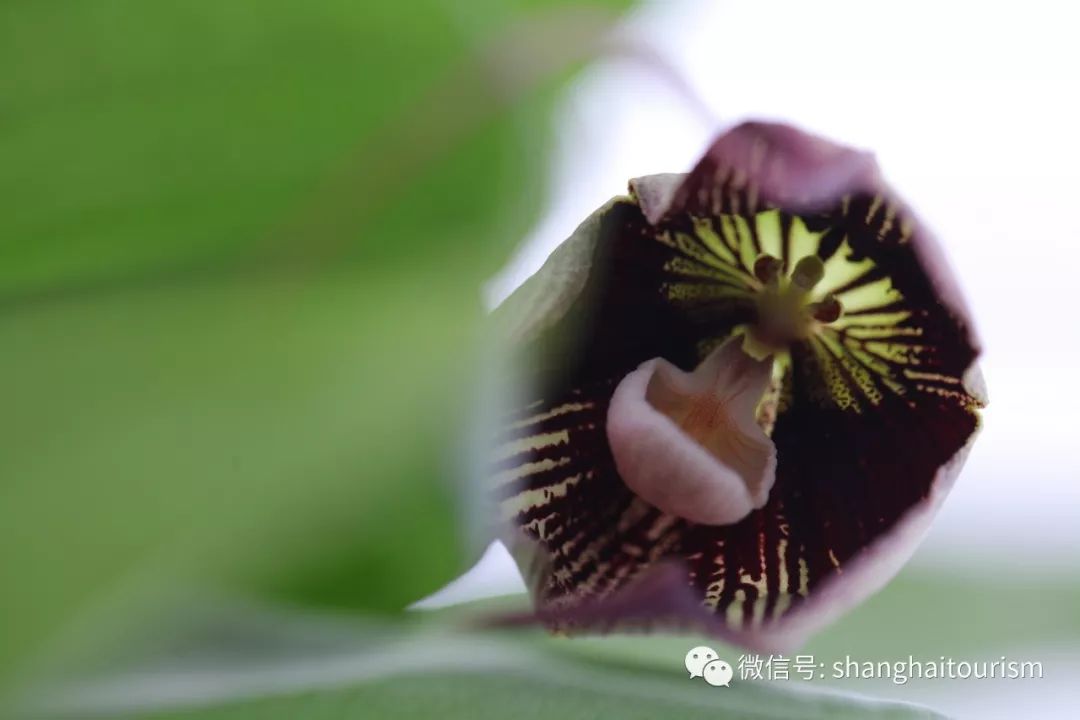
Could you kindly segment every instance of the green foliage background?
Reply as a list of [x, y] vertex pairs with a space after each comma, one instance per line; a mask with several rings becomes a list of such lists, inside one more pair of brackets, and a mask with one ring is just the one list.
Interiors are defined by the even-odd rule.
[[[3, 204], [0, 252], [0, 373], [5, 387], [0, 429], [0, 586], [5, 587], [0, 625], [0, 667], [8, 668], [56, 634], [80, 609], [116, 599], [117, 588], [206, 576], [289, 600], [394, 611], [450, 578], [462, 564], [452, 489], [443, 481], [466, 383], [466, 365], [480, 311], [478, 287], [532, 221], [540, 201], [542, 149], [553, 81], [502, 103], [473, 55], [531, 3], [353, 2], [26, 2], [0, 6], [0, 194]], [[440, 85], [463, 104], [437, 103]]]

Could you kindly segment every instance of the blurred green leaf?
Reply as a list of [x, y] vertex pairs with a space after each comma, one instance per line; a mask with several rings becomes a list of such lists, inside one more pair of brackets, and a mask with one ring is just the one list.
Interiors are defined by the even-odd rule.
[[[1080, 604], [1080, 584], [1072, 579], [1027, 572], [1023, 583], [1017, 583], [1015, 574], [997, 578], [976, 572], [947, 574], [910, 566], [878, 593], [788, 655], [807, 654], [830, 670], [838, 662], [906, 662], [909, 657], [928, 663], [947, 657], [959, 661], [995, 661], [1004, 656], [1010, 659], [1039, 661], [1052, 668], [1061, 649], [1074, 647], [1080, 638], [1080, 622], [1074, 609]], [[691, 646], [702, 644], [715, 648], [722, 658], [737, 658], [748, 651], [705, 637], [662, 633], [650, 635], [590, 636], [542, 639], [554, 652], [602, 663], [616, 662], [656, 671], [667, 668]], [[883, 686], [895, 695], [907, 689], [891, 684], [886, 677], [875, 683], [863, 678], [834, 678], [828, 669], [820, 684], [879, 695]], [[523, 599], [501, 599], [493, 606], [500, 612], [521, 611]], [[959, 695], [972, 690], [963, 682], [930, 680]], [[467, 608], [442, 611], [447, 614], [467, 617]]]
[[805, 650], [825, 659], [839, 659], [847, 655], [868, 659], [900, 659], [912, 655], [929, 659], [941, 657], [995, 659], [1002, 654], [1025, 653], [1080, 640], [1080, 618], [1075, 609], [1080, 606], [1080, 583], [1076, 578], [1028, 568], [1016, 568], [994, 575], [973, 559], [971, 572], [908, 568], [883, 590], [808, 643]]
[[[431, 348], [460, 342], [461, 319], [474, 310], [428, 277], [362, 278], [348, 276], [307, 282], [269, 281], [151, 290], [37, 308], [0, 318], [0, 374], [10, 379], [1, 431], [5, 439], [0, 582], [4, 587], [3, 652], [14, 657], [73, 607], [93, 601], [96, 593], [142, 567], [140, 580], [185, 573], [251, 584], [296, 599], [382, 609], [400, 608], [454, 573], [459, 561], [450, 486], [439, 482], [449, 471], [448, 427], [455, 395], [446, 385], [463, 374], [458, 354], [432, 369]], [[396, 312], [388, 315], [381, 303], [391, 302]]]
[[580, 665], [552, 669], [543, 659], [515, 663], [511, 656], [500, 658], [501, 668], [478, 672], [454, 670], [411, 672], [352, 688], [194, 711], [148, 715], [154, 719], [239, 720], [246, 718], [349, 718], [390, 717], [463, 719], [506, 718], [559, 718], [567, 720], [615, 717], [626, 719], [668, 717], [726, 718], [732, 720], [815, 720], [935, 718], [943, 717], [922, 707], [814, 692], [787, 693], [761, 687], [735, 684], [729, 688], [715, 688], [680, 677], [663, 676]]
[[[531, 56], [514, 56], [534, 11], [566, 4], [536, 1], [455, 3], [250, 0], [221, 3], [15, 0], [0, 7], [0, 244], [0, 377], [4, 377], [0, 464], [0, 679], [79, 622], [100, 622], [102, 608], [127, 607], [124, 598], [189, 580], [252, 589], [294, 602], [395, 611], [450, 578], [463, 561], [450, 485], [480, 309], [478, 285], [530, 225], [539, 204], [546, 122], [557, 83], [581, 49], [546, 41], [557, 36], [571, 44], [590, 24], [567, 16], [537, 26]], [[589, 15], [594, 30], [608, 15]]]
[[[345, 245], [371, 262], [423, 257], [428, 253], [483, 253], [494, 244], [504, 250], [517, 242], [517, 236], [487, 237], [494, 220], [512, 217], [517, 230], [525, 227], [540, 184], [547, 100], [500, 118], [516, 101], [537, 100], [535, 83], [515, 89], [513, 45], [497, 41], [501, 33], [528, 35], [525, 11], [572, 5], [540, 1], [449, 3], [427, 0], [409, 3], [271, 0], [212, 3], [59, 0], [44, 4], [23, 0], [0, 6], [0, 66], [10, 69], [0, 79], [0, 195], [7, 206], [0, 249], [0, 296], [10, 299], [68, 288], [234, 266], [269, 257], [306, 257], [314, 246]], [[554, 44], [549, 58], [527, 56], [543, 74], [582, 54], [582, 48]], [[380, 229], [408, 232], [389, 236], [347, 221], [371, 219], [378, 209], [387, 220]], [[554, 18], [567, 43], [580, 34], [581, 17]], [[447, 242], [439, 228], [474, 232], [464, 247]], [[359, 207], [369, 214], [359, 218], [346, 213]], [[626, 5], [625, 0], [604, 0], [610, 6]]]
[[[736, 720], [842, 720], [846, 718], [934, 718], [942, 716], [916, 706], [818, 690], [801, 682], [771, 684], [734, 679], [728, 688], [716, 688], [687, 676], [682, 663], [688, 645], [684, 644], [654, 667], [552, 650], [575, 643], [528, 634], [466, 633], [445, 629], [440, 623], [344, 625], [324, 619], [316, 622], [279, 617], [269, 639], [255, 640], [264, 633], [245, 619], [246, 632], [239, 628], [225, 635], [241, 646], [224, 653], [221, 647], [207, 655], [166, 653], [166, 665], [141, 663], [129, 674], [47, 691], [35, 716], [47, 718], [108, 716], [153, 719], [332, 718], [402, 717], [415, 718], [592, 718], [721, 717]], [[242, 646], [263, 648], [257, 655], [242, 653]], [[285, 651], [282, 635], [287, 635], [293, 651]]]
[[[533, 706], [572, 717], [590, 707], [596, 716], [634, 716], [634, 712], [696, 716], [699, 700], [716, 703], [713, 717], [804, 717], [820, 711], [816, 703], [837, 701], [829, 696], [790, 694], [784, 691], [848, 688], [855, 692], [878, 694], [885, 688], [895, 697], [908, 694], [888, 681], [820, 679], [808, 684], [794, 677], [786, 683], [732, 683], [732, 695], [683, 680], [680, 663], [688, 647], [703, 643], [716, 648], [723, 658], [735, 660], [746, 651], [705, 638], [671, 634], [565, 638], [540, 632], [516, 634], [468, 634], [450, 629], [475, 627], [478, 618], [520, 611], [528, 602], [524, 596], [513, 596], [410, 615], [411, 625], [320, 617], [314, 625], [274, 614], [245, 609], [173, 625], [174, 638], [117, 661], [97, 654], [88, 663], [108, 669], [126, 668], [128, 675], [97, 699], [112, 699], [107, 716], [145, 690], [140, 681], [150, 677], [201, 677], [204, 689], [221, 680], [218, 696], [201, 698], [214, 708], [180, 711], [163, 717], [307, 717], [362, 715], [369, 706], [384, 709], [387, 716], [432, 714], [438, 705], [500, 717], [508, 706], [527, 717]], [[1080, 586], [1065, 580], [1030, 576], [1022, 586], [993, 577], [944, 575], [910, 567], [880, 593], [798, 649], [830, 667], [847, 657], [860, 661], [935, 660], [941, 656], [971, 661], [1007, 657], [1042, 661], [1052, 668], [1049, 650], [1080, 637], [1074, 610], [1080, 596]], [[260, 675], [232, 671], [306, 667], [327, 686], [298, 688], [297, 673], [284, 672], [272, 686], [282, 697], [256, 699]], [[659, 694], [638, 704], [636, 694], [617, 695], [628, 681]], [[875, 706], [883, 717], [927, 717], [910, 708]], [[193, 701], [186, 692], [177, 697], [155, 696], [155, 708]], [[662, 713], [652, 703], [665, 702], [673, 690], [681, 695]], [[147, 659], [155, 656], [186, 665], [160, 667]], [[819, 716], [845, 716], [838, 706], [830, 705]], [[408, 694], [399, 673], [417, 678]], [[155, 636], [145, 631], [124, 652]], [[948, 683], [955, 693], [967, 693], [970, 687]], [[171, 624], [154, 620], [147, 624], [160, 630]], [[188, 614], [200, 604], [184, 603], [183, 611]], [[539, 682], [522, 684], [522, 678], [539, 677]], [[563, 700], [577, 708], [567, 712]], [[386, 708], [399, 701], [397, 712]]]

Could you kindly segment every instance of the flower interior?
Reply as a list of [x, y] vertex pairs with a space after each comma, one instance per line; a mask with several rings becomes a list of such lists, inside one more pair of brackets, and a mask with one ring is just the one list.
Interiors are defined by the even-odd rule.
[[871, 157], [784, 126], [749, 122], [720, 137], [690, 174], [652, 176], [631, 181], [631, 194], [600, 208], [500, 310], [502, 321], [515, 328], [515, 373], [528, 373], [525, 396], [509, 410], [497, 435], [492, 472], [506, 537], [528, 580], [545, 621], [565, 628], [608, 629], [664, 619], [704, 623], [705, 629], [748, 647], [789, 647], [881, 586], [907, 558], [956, 477], [978, 429], [985, 397], [975, 362], [980, 351], [961, 299], [932, 239], [882, 181]]
[[846, 241], [823, 249], [824, 231], [811, 232], [802, 218], [771, 209], [747, 217], [726, 214], [710, 218], [690, 217], [687, 231], [671, 230], [659, 238], [681, 251], [664, 268], [674, 276], [684, 278], [663, 285], [670, 302], [700, 302], [703, 289], [745, 310], [746, 319], [691, 372], [684, 372], [661, 357], [628, 375], [616, 390], [608, 419], [608, 436], [619, 473], [633, 492], [663, 511], [693, 522], [718, 525], [736, 522], [764, 504], [774, 480], [776, 451], [769, 438], [794, 345], [813, 348], [830, 381], [828, 393], [850, 409], [880, 401], [880, 383], [894, 383], [882, 359], [906, 357], [909, 365], [917, 363], [907, 330], [895, 327], [911, 313], [890, 311], [904, 300], [869, 259], [857, 259]]

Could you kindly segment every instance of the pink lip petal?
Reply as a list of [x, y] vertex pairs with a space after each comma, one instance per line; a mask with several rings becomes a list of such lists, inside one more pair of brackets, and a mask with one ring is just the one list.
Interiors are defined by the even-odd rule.
[[754, 421], [754, 411], [771, 378], [772, 360], [756, 361], [741, 350], [741, 336], [720, 345], [690, 374], [663, 359], [652, 359], [625, 377], [616, 389], [607, 415], [607, 433], [617, 468], [626, 485], [640, 497], [666, 513], [697, 523], [712, 525], [733, 524], [764, 504], [775, 478], [776, 454], [774, 445]]

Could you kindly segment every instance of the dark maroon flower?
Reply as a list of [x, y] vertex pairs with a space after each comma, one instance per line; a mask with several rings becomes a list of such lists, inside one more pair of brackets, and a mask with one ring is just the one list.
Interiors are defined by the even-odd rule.
[[746, 123], [721, 136], [689, 174], [644, 177], [630, 182], [630, 196], [617, 198], [591, 216], [495, 314], [512, 342], [520, 400], [505, 416], [496, 450], [495, 489], [509, 544], [531, 583], [540, 619], [569, 631], [679, 624], [706, 630], [731, 641], [763, 650], [788, 648], [883, 585], [904, 563], [951, 485], [978, 429], [984, 394], [975, 364], [979, 350], [962, 301], [933, 240], [883, 182], [872, 157], [782, 125]]

